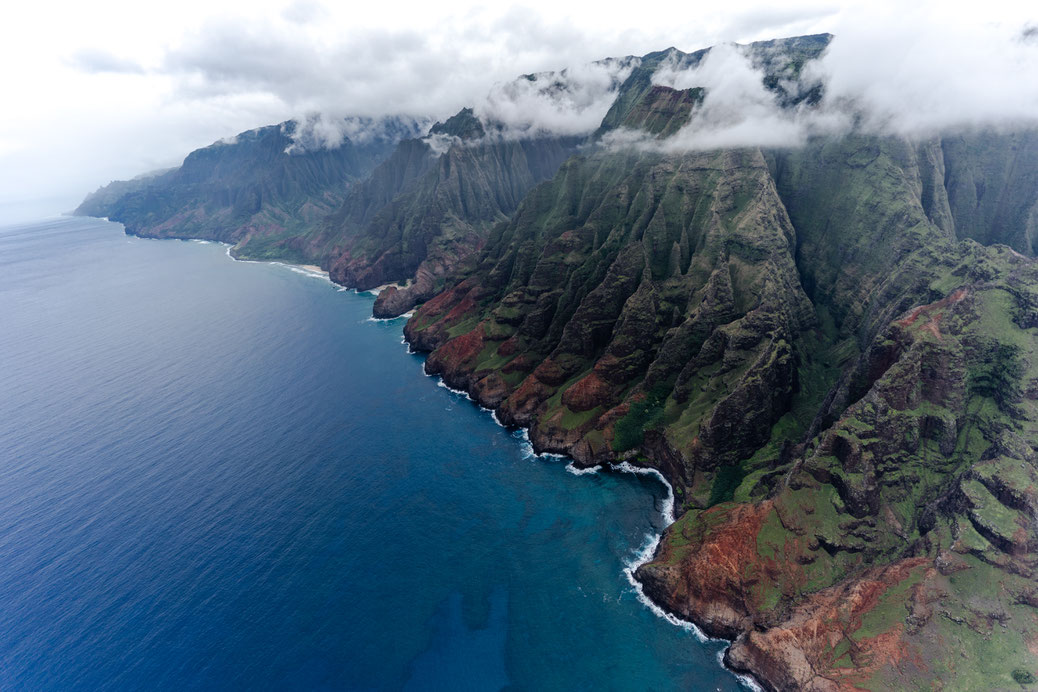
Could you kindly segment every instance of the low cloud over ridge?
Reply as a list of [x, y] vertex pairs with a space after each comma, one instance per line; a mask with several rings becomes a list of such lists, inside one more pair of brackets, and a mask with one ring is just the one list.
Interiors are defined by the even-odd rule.
[[983, 127], [1038, 127], [1038, 80], [1026, 78], [1038, 74], [1038, 42], [1033, 41], [1028, 26], [988, 24], [969, 28], [935, 24], [921, 31], [917, 28], [925, 22], [900, 24], [869, 15], [861, 17], [856, 26], [834, 36], [821, 57], [806, 64], [796, 80], [779, 81], [786, 92], [797, 97], [820, 85], [823, 95], [821, 103], [782, 107], [778, 94], [764, 87], [764, 73], [745, 46], [723, 44], [713, 47], [700, 62], [685, 66], [676, 56], [664, 61], [652, 76], [653, 83], [677, 89], [704, 88], [705, 97], [688, 124], [673, 135], [660, 141], [642, 132], [618, 131], [607, 134], [605, 145], [651, 148], [667, 151], [696, 150], [737, 146], [797, 146], [813, 135], [844, 134], [851, 131], [924, 137], [948, 130]]
[[[520, 73], [580, 72], [583, 65], [608, 56], [640, 55], [672, 45], [688, 50], [730, 42], [829, 32], [838, 36], [825, 62], [833, 117], [858, 119], [855, 125], [883, 131], [917, 131], [938, 127], [1033, 121], [1037, 13], [1022, 4], [999, 0], [951, 9], [936, 0], [922, 0], [911, 8], [891, 0], [876, 0], [864, 8], [847, 0], [795, 0], [778, 9], [762, 0], [730, 0], [718, 4], [659, 3], [632, 25], [629, 6], [595, 9], [547, 0], [523, 0], [524, 5], [433, 5], [406, 0], [390, 5], [349, 6], [318, 0], [185, 1], [174, 5], [146, 5], [100, 0], [95, 4], [64, 8], [60, 23], [46, 4], [18, 5], [0, 44], [0, 54], [10, 66], [4, 88], [11, 104], [0, 122], [0, 203], [63, 195], [69, 204], [104, 181], [177, 164], [186, 152], [241, 131], [319, 112], [316, 141], [336, 141], [335, 123], [352, 115], [378, 119], [391, 113], [442, 120], [466, 105], [499, 122], [510, 137], [541, 132], [587, 132], [609, 98], [594, 89], [574, 89], [560, 101], [544, 103], [539, 94], [505, 87]], [[820, 122], [775, 117], [757, 93], [745, 92], [746, 102], [761, 112], [733, 127], [714, 127], [690, 144], [704, 146], [755, 141], [794, 141]], [[715, 116], [738, 101], [723, 102], [717, 93], [709, 105]]]
[[485, 123], [500, 126], [507, 136], [535, 136], [539, 134], [574, 135], [588, 134], [598, 127], [615, 99], [618, 88], [640, 62], [636, 57], [610, 58], [556, 72], [549, 72], [527, 75], [511, 81], [494, 85], [484, 100], [477, 103], [475, 113]]

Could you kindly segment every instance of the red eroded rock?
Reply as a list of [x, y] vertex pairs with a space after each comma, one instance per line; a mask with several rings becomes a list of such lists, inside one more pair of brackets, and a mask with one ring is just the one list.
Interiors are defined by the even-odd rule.
[[667, 608], [697, 622], [712, 635], [732, 638], [752, 627], [756, 607], [748, 597], [756, 581], [772, 578], [758, 553], [757, 537], [765, 519], [773, 508], [773, 502], [769, 500], [755, 505], [717, 506], [703, 512], [695, 522], [675, 524], [671, 530], [684, 531], [683, 537], [695, 546], [681, 557], [670, 552], [673, 541], [664, 541], [654, 561], [639, 568], [637, 576], [653, 599], [663, 603]]
[[512, 336], [503, 342], [498, 349], [498, 354], [505, 357], [513, 355], [518, 350], [518, 341], [516, 337]]
[[482, 351], [484, 344], [484, 338], [482, 325], [478, 325], [475, 329], [452, 339], [438, 349], [433, 355], [453, 369], [474, 358]]
[[602, 380], [595, 372], [591, 372], [566, 390], [562, 397], [562, 403], [574, 411], [586, 411], [608, 403], [611, 393], [609, 385]]
[[556, 387], [566, 381], [568, 378], [563, 368], [551, 359], [547, 358], [534, 370], [533, 376], [545, 384]]
[[[762, 630], [751, 630], [734, 643], [726, 659], [729, 664], [741, 670], [752, 669], [778, 689], [831, 690], [859, 690], [875, 672], [884, 667], [902, 668], [908, 666], [925, 669], [925, 663], [904, 639], [905, 631], [903, 622], [897, 622], [888, 629], [869, 636], [857, 634], [869, 612], [881, 604], [888, 591], [908, 578], [911, 572], [931, 562], [926, 556], [901, 560], [888, 566], [870, 569], [860, 577], [810, 595], [799, 604], [788, 619], [777, 626]], [[834, 651], [841, 642], [851, 642], [847, 655], [834, 660]], [[932, 577], [932, 567], [925, 572]]]

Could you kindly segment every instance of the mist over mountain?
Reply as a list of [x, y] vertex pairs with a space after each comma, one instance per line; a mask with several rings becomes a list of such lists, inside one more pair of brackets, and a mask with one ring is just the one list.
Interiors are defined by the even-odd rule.
[[536, 449], [569, 455], [581, 469], [627, 463], [660, 471], [674, 487], [678, 517], [636, 579], [655, 602], [713, 635], [734, 639], [725, 661], [773, 689], [909, 688], [940, 681], [945, 689], [1010, 688], [1038, 680], [1035, 572], [1038, 562], [1038, 235], [1038, 79], [1037, 47], [1024, 27], [1011, 37], [984, 29], [980, 42], [891, 31], [881, 43], [868, 30], [851, 36], [817, 34], [686, 52], [672, 48], [520, 77], [435, 124], [408, 116], [352, 120], [324, 115], [249, 132], [194, 152], [175, 170], [102, 188], [76, 213], [107, 216], [141, 236], [212, 238], [233, 244], [234, 256], [318, 264], [345, 287], [381, 290], [374, 307], [377, 317], [411, 314], [404, 332], [413, 348], [430, 353], [425, 367], [491, 410], [504, 424], [527, 427]]

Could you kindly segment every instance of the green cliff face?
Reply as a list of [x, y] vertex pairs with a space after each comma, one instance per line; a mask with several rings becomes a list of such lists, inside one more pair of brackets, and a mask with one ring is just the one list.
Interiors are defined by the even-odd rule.
[[114, 181], [89, 194], [75, 211], [75, 215], [83, 216], [104, 217], [108, 215], [114, 207], [122, 198], [145, 189], [153, 184], [158, 179], [175, 169], [163, 169], [157, 171], [141, 174], [132, 179], [124, 181]]
[[384, 123], [379, 135], [346, 142], [334, 149], [316, 148], [298, 153], [289, 153], [296, 124], [292, 122], [242, 133], [229, 142], [220, 142], [191, 153], [180, 167], [143, 181], [116, 182], [96, 193], [76, 210], [77, 214], [106, 216], [125, 225], [128, 232], [149, 237], [204, 238], [236, 244], [236, 254], [251, 258], [279, 258], [300, 262], [320, 262], [327, 248], [309, 238], [307, 231], [342, 204], [351, 185], [367, 177], [375, 166], [391, 153], [399, 139], [415, 133], [415, 123], [401, 120]]
[[378, 129], [379, 135], [346, 142], [334, 149], [318, 148], [291, 154], [293, 122], [239, 134], [232, 143], [218, 143], [191, 153], [181, 167], [153, 177], [113, 183], [90, 196], [75, 213], [108, 217], [125, 225], [128, 233], [153, 237], [213, 239], [233, 244], [236, 258], [275, 259], [319, 265], [329, 270], [333, 280], [362, 291], [397, 282], [378, 298], [376, 315], [401, 315], [442, 288], [445, 277], [467, 265], [482, 246], [492, 224], [508, 219], [530, 187], [552, 176], [583, 138], [572, 136], [511, 137], [487, 130], [470, 109], [465, 109], [419, 138], [416, 123], [394, 118]]
[[[375, 174], [370, 182], [377, 183], [382, 175], [402, 182], [385, 205], [367, 219], [342, 211], [328, 222], [328, 232], [342, 238], [342, 251], [331, 263], [331, 277], [339, 283], [365, 290], [389, 283], [407, 281], [406, 287], [391, 286], [380, 294], [375, 307], [375, 316], [386, 317], [402, 314], [442, 289], [445, 278], [470, 264], [482, 246], [492, 225], [506, 220], [530, 188], [553, 175], [561, 163], [572, 154], [580, 139], [573, 137], [541, 137], [530, 140], [487, 136], [479, 120], [467, 109], [443, 123], [433, 127], [427, 140], [405, 143]], [[392, 173], [400, 168], [397, 156], [404, 147], [425, 148], [421, 165], [412, 167], [413, 175]], [[347, 199], [346, 208], [366, 198], [367, 186]], [[446, 148], [439, 155], [431, 146]]]

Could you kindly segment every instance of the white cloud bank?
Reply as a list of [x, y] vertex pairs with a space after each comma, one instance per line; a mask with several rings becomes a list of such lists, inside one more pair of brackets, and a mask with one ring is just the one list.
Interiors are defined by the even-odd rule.
[[506, 136], [534, 136], [542, 134], [571, 135], [588, 134], [598, 128], [615, 99], [618, 88], [640, 62], [636, 57], [606, 59], [556, 72], [545, 72], [529, 75], [494, 85], [487, 96], [475, 106], [475, 113], [484, 123], [501, 126]]
[[1028, 24], [1014, 22], [965, 24], [911, 10], [898, 15], [860, 14], [854, 18], [854, 27], [837, 35], [824, 58], [812, 72], [827, 84], [829, 106], [860, 116], [864, 130], [922, 133], [952, 127], [987, 125], [1011, 125], [1038, 119], [1038, 43], [1026, 39]]
[[1018, 21], [981, 23], [968, 26], [944, 16], [917, 12], [850, 13], [820, 58], [807, 63], [798, 78], [779, 80], [788, 94], [803, 95], [820, 84], [824, 95], [821, 103], [782, 107], [779, 95], [763, 87], [765, 74], [746, 47], [725, 43], [712, 48], [699, 63], [673, 53], [653, 73], [652, 83], [676, 89], [703, 88], [706, 95], [685, 127], [662, 141], [643, 132], [619, 131], [606, 135], [605, 145], [670, 151], [699, 150], [737, 146], [797, 146], [812, 136], [856, 132], [924, 137], [945, 131], [967, 128], [1038, 128], [1038, 33], [1033, 24]]
[[281, 130], [290, 137], [292, 142], [284, 152], [290, 154], [301, 154], [312, 150], [337, 148], [347, 141], [357, 144], [363, 144], [374, 139], [397, 140], [418, 136], [424, 133], [433, 122], [428, 118], [413, 118], [405, 116], [389, 116], [378, 118], [329, 113], [309, 113], [283, 125]]
[[[764, 73], [753, 65], [744, 47], [731, 44], [721, 44], [711, 49], [697, 66], [682, 70], [673, 59], [665, 61], [653, 75], [653, 83], [677, 89], [700, 87], [705, 90], [705, 97], [688, 124], [667, 140], [663, 146], [668, 149], [706, 149], [737, 146], [776, 146], [798, 143], [807, 135], [806, 120], [810, 119], [814, 128], [817, 115], [806, 116], [805, 108], [784, 109], [779, 105], [776, 94], [763, 86]], [[794, 93], [800, 85], [789, 85]]]
[[[7, 67], [1, 80], [6, 106], [0, 114], [0, 203], [61, 195], [70, 205], [103, 182], [178, 163], [185, 153], [237, 132], [319, 112], [315, 141], [333, 142], [339, 134], [334, 124], [348, 115], [376, 118], [391, 114], [444, 119], [468, 104], [504, 125], [507, 133], [584, 132], [594, 128], [610, 100], [610, 70], [576, 67], [607, 56], [640, 55], [674, 45], [683, 49], [829, 31], [838, 37], [823, 65], [836, 117], [859, 117], [865, 127], [910, 131], [936, 126], [1029, 120], [1035, 106], [1037, 37], [1024, 35], [1026, 26], [1038, 27], [1038, 12], [1029, 4], [998, 0], [969, 4], [922, 0], [906, 11], [904, 1], [790, 0], [777, 9], [769, 0], [729, 0], [714, 3], [661, 0], [648, 12], [609, 0], [520, 0], [523, 5], [447, 4], [408, 0], [391, 3], [334, 3], [326, 0], [183, 0], [177, 3], [142, 3], [131, 0], [100, 0], [90, 3], [14, 3], [0, 29], [0, 59]], [[729, 69], [733, 84], [716, 88], [705, 106], [715, 123], [698, 134], [695, 146], [794, 139], [809, 127], [787, 114], [778, 119], [755, 85], [735, 79], [745, 75], [745, 65], [713, 63], [716, 78]], [[551, 81], [516, 86], [515, 74], [568, 68], [562, 90], [543, 89]], [[722, 114], [741, 102], [756, 114], [725, 125]]]
[[824, 96], [821, 103], [782, 107], [777, 94], [764, 88], [764, 72], [756, 66], [746, 46], [718, 44], [696, 65], [672, 55], [653, 73], [653, 83], [677, 89], [703, 87], [706, 95], [687, 125], [663, 141], [641, 132], [621, 131], [608, 134], [605, 145], [678, 151], [740, 146], [797, 146], [811, 136], [857, 132], [925, 137], [942, 131], [981, 127], [1038, 127], [1038, 42], [1033, 25], [1017, 22], [991, 23], [969, 26], [913, 12], [870, 13], [847, 16], [843, 33], [837, 33], [821, 57], [807, 64], [797, 79], [781, 82], [788, 93], [802, 95], [821, 84]]

